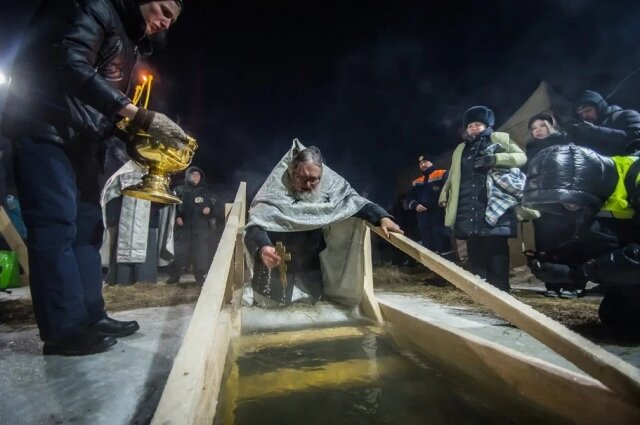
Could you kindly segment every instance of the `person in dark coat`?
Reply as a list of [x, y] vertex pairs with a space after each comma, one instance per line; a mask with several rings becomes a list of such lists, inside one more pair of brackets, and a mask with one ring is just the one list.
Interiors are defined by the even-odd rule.
[[[565, 145], [569, 143], [566, 133], [559, 131], [555, 118], [551, 114], [545, 113], [540, 113], [531, 117], [528, 122], [528, 127], [531, 139], [526, 146], [526, 153], [528, 160], [527, 168], [531, 163], [531, 160], [544, 150], [552, 146]], [[553, 228], [555, 221], [555, 216], [547, 214], [541, 214], [538, 218], [533, 221], [534, 231], [535, 248], [544, 252], [547, 248], [545, 238], [549, 228]], [[558, 298], [577, 298], [578, 294], [573, 284], [568, 289], [557, 283], [553, 282], [544, 282], [546, 289], [543, 295], [547, 297]]]
[[467, 110], [463, 116], [463, 125], [469, 137], [454, 150], [450, 172], [439, 199], [440, 205], [446, 206], [445, 225], [453, 230], [456, 238], [466, 240], [468, 259], [471, 272], [478, 275], [503, 291], [509, 291], [509, 253], [508, 238], [517, 237], [517, 221], [513, 208], [506, 209], [494, 225], [489, 224], [487, 213], [488, 200], [487, 189], [487, 177], [492, 168], [508, 169], [525, 166], [526, 156], [513, 140], [505, 133], [494, 132], [492, 128], [495, 123], [495, 118], [492, 110], [484, 106], [476, 106]]
[[145, 131], [161, 143], [176, 145], [186, 138], [185, 132], [165, 115], [136, 107], [126, 95], [138, 54], [150, 51], [149, 34], [169, 29], [182, 11], [182, 0], [150, 1], [120, 0], [43, 0], [28, 26], [12, 72], [12, 79], [3, 114], [2, 133], [13, 142], [19, 192], [29, 236], [30, 289], [44, 354], [83, 355], [105, 351], [116, 342], [115, 338], [131, 334], [139, 328], [138, 323], [117, 321], [106, 316], [102, 294], [102, 277], [99, 250], [103, 231], [100, 205], [99, 175], [102, 170], [106, 139], [113, 134], [117, 121], [124, 117], [130, 119], [132, 127]]
[[589, 148], [602, 155], [610, 156], [634, 154], [640, 150], [640, 113], [631, 109], [624, 110], [620, 107], [615, 105], [608, 105], [607, 101], [598, 93], [587, 89], [580, 97], [576, 104], [575, 113], [580, 122], [571, 127], [568, 132], [571, 141], [578, 145]]
[[178, 186], [175, 190], [183, 203], [177, 206], [175, 236], [175, 257], [170, 278], [166, 283], [171, 284], [178, 283], [185, 268], [188, 264], [192, 264], [196, 282], [200, 284], [204, 282], [209, 265], [209, 221], [213, 215], [214, 202], [205, 183], [205, 175], [201, 168], [193, 166], [187, 169], [185, 176], [185, 184]]
[[410, 211], [415, 211], [422, 245], [446, 258], [452, 259], [453, 251], [448, 231], [444, 226], [445, 210], [438, 205], [440, 193], [448, 176], [447, 170], [439, 169], [422, 154], [418, 158], [418, 165], [422, 174], [412, 182], [412, 187], [407, 193], [404, 203], [405, 208]]
[[640, 330], [640, 217], [637, 212], [640, 202], [640, 159], [636, 156], [604, 157], [589, 149], [573, 145], [552, 146], [532, 158], [523, 197], [523, 205], [541, 211], [548, 219], [545, 226], [537, 228], [536, 240], [543, 240], [544, 249], [536, 248], [536, 254], [529, 264], [533, 274], [545, 282], [554, 282], [566, 288], [583, 288], [587, 281], [601, 284], [605, 289], [605, 295], [598, 311], [602, 322], [620, 328]]

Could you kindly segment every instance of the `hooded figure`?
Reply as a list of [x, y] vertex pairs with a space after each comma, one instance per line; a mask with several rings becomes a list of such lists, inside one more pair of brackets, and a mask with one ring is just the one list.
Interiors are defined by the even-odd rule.
[[569, 129], [568, 134], [571, 141], [578, 145], [587, 147], [602, 155], [612, 156], [633, 154], [640, 149], [640, 114], [634, 110], [624, 110], [620, 107], [615, 105], [608, 105], [607, 101], [597, 92], [586, 90], [576, 103], [575, 113], [580, 122]]
[[[324, 164], [320, 150], [313, 146], [306, 148], [295, 138], [292, 147], [275, 167], [251, 203], [248, 222], [245, 228], [246, 255], [253, 271], [252, 283], [254, 299], [259, 305], [268, 307], [286, 305], [299, 298], [309, 298], [314, 301], [320, 298], [328, 298], [346, 305], [358, 305], [363, 294], [364, 270], [362, 247], [365, 230], [362, 220], [381, 226], [384, 232], [402, 232], [384, 209], [362, 197], [340, 176]], [[285, 261], [275, 248], [279, 241], [291, 256], [290, 261]], [[283, 260], [286, 267], [285, 277], [281, 280], [279, 270]]]
[[608, 158], [597, 154], [589, 149], [573, 145], [551, 147], [542, 151], [532, 159], [523, 197], [523, 205], [541, 211], [545, 226], [535, 226], [536, 257], [532, 258], [529, 265], [534, 275], [546, 282], [561, 284], [566, 288], [583, 289], [587, 281], [604, 284], [606, 291], [599, 313], [603, 323], [616, 326], [640, 328], [640, 221], [636, 212], [640, 190], [640, 160], [634, 156]]
[[175, 236], [175, 259], [170, 277], [167, 283], [172, 284], [179, 282], [180, 277], [191, 259], [196, 282], [203, 284], [209, 266], [208, 261], [210, 257], [208, 249], [209, 220], [213, 215], [214, 202], [205, 183], [205, 176], [203, 170], [194, 166], [187, 169], [185, 176], [185, 183], [175, 188], [176, 195], [181, 199], [182, 203], [177, 206]]

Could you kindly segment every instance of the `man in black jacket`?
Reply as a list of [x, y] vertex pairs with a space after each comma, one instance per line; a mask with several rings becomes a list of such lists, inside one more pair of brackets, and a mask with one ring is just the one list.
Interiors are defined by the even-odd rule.
[[133, 126], [148, 133], [161, 143], [179, 145], [186, 136], [180, 127], [164, 115], [136, 107], [126, 95], [138, 54], [151, 50], [147, 35], [168, 29], [178, 17], [182, 9], [182, 0], [150, 1], [122, 0], [43, 0], [23, 36], [24, 42], [14, 64], [13, 77], [4, 111], [2, 131], [14, 143], [19, 191], [29, 236], [30, 287], [44, 354], [85, 355], [104, 351], [116, 343], [115, 338], [129, 335], [139, 328], [138, 323], [116, 321], [106, 315], [102, 293], [102, 278], [99, 252], [102, 230], [98, 177], [103, 165], [105, 142], [113, 133], [117, 121], [123, 117], [131, 120]]
[[628, 109], [624, 111], [621, 107], [614, 105], [609, 105], [599, 93], [587, 89], [581, 96], [576, 105], [575, 114], [581, 122], [575, 125], [568, 131], [570, 138], [575, 144], [589, 148], [602, 155], [611, 156], [632, 154], [640, 150], [640, 115], [637, 111]]
[[213, 214], [214, 202], [205, 184], [204, 172], [199, 167], [190, 167], [185, 174], [185, 184], [177, 187], [175, 191], [183, 203], [177, 206], [176, 221], [175, 246], [175, 258], [172, 273], [167, 283], [172, 284], [178, 283], [181, 275], [191, 259], [195, 277], [197, 283], [203, 284], [209, 266], [208, 261], [210, 257], [208, 251], [209, 220]]

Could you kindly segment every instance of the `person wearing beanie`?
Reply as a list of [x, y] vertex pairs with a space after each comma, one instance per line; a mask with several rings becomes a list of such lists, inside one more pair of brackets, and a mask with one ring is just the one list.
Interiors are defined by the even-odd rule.
[[102, 291], [102, 274], [100, 253], [102, 226], [99, 179], [103, 166], [106, 141], [113, 135], [118, 121], [127, 117], [133, 127], [147, 133], [162, 144], [180, 146], [187, 134], [166, 115], [135, 106], [127, 94], [138, 55], [152, 52], [149, 35], [165, 31], [175, 23], [182, 10], [182, 2], [175, 0], [88, 0], [66, 1], [42, 0], [27, 27], [12, 70], [13, 77], [3, 111], [2, 134], [13, 142], [19, 191], [29, 238], [30, 287], [36, 320], [45, 355], [87, 355], [106, 351], [120, 338], [134, 333], [139, 327], [136, 321], [118, 321], [107, 316]]
[[640, 115], [637, 111], [629, 109], [625, 110], [616, 105], [609, 105], [605, 99], [598, 93], [587, 89], [576, 102], [574, 111], [579, 122], [573, 125], [568, 131], [569, 139], [577, 145], [587, 147], [600, 154], [610, 156], [634, 154], [640, 150]]
[[448, 176], [447, 170], [439, 169], [423, 155], [419, 155], [418, 160], [418, 166], [422, 175], [414, 180], [403, 203], [406, 210], [415, 212], [422, 245], [448, 259], [452, 259], [453, 253], [449, 234], [444, 225], [444, 209], [438, 205], [439, 195]]
[[445, 225], [453, 230], [456, 239], [466, 240], [470, 271], [484, 278], [491, 284], [504, 291], [509, 291], [509, 255], [508, 238], [517, 237], [517, 219], [512, 208], [506, 210], [492, 226], [488, 221], [487, 208], [488, 203], [487, 186], [488, 175], [493, 171], [507, 171], [512, 168], [524, 167], [527, 157], [507, 133], [494, 132], [495, 118], [493, 111], [485, 106], [474, 106], [464, 113], [462, 122], [468, 136], [465, 142], [459, 144], [453, 153], [450, 172], [439, 199], [440, 206], [446, 206]]

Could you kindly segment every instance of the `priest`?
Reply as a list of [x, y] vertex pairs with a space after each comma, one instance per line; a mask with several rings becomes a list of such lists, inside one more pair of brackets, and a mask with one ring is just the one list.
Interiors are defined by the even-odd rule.
[[328, 299], [349, 306], [358, 305], [363, 292], [364, 261], [362, 247], [365, 231], [363, 219], [380, 227], [387, 236], [392, 232], [403, 233], [400, 228], [383, 208], [358, 195], [346, 180], [325, 165], [320, 151], [316, 146], [304, 147], [296, 138], [291, 148], [273, 170], [251, 203], [244, 239], [248, 258], [253, 270], [252, 285], [255, 304], [267, 307], [286, 305], [298, 299], [306, 299], [312, 302], [322, 299]]

